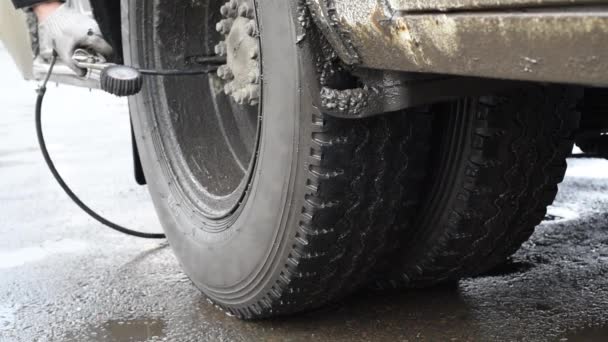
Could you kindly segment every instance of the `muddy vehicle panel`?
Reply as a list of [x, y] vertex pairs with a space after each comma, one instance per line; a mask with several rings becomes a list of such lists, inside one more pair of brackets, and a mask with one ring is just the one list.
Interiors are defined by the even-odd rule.
[[[390, 287], [421, 287], [477, 275], [500, 265], [526, 241], [544, 217], [557, 192], [575, 140], [587, 152], [607, 157], [605, 89], [608, 81], [608, 7], [596, 0], [438, 0], [432, 1], [318, 0], [304, 1], [264, 0], [196, 1], [136, 0], [71, 2], [95, 16], [117, 52], [112, 62], [153, 70], [189, 70], [212, 60], [218, 63], [208, 75], [146, 78], [141, 93], [129, 98], [140, 183], [146, 183], [170, 243], [189, 277], [212, 301], [240, 318], [249, 319], [307, 311], [344, 297], [365, 286]], [[22, 43], [9, 46], [27, 75], [44, 76], [48, 59], [43, 44], [34, 52], [35, 62], [29, 71]], [[91, 87], [99, 86], [97, 72], [80, 78], [60, 68], [54, 80]]]

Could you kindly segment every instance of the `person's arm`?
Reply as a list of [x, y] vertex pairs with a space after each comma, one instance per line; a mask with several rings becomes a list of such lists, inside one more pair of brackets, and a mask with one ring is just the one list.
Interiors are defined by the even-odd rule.
[[35, 6], [39, 4], [48, 3], [60, 3], [64, 1], [56, 0], [50, 0], [52, 1], [46, 0], [12, 0], [13, 4], [17, 9]]
[[108, 58], [112, 53], [112, 48], [103, 38], [99, 26], [95, 20], [84, 14], [80, 13], [64, 4], [63, 1], [55, 0], [48, 1], [30, 0], [12, 0], [15, 7], [19, 8], [30, 7], [37, 17], [39, 25], [39, 35], [44, 36], [50, 43], [62, 62], [71, 68], [78, 74], [84, 76], [86, 71], [77, 67], [72, 59], [73, 54], [77, 48], [83, 48], [102, 55]]
[[38, 22], [43, 22], [47, 18], [63, 4], [59, 1], [44, 1], [33, 5], [32, 9], [38, 20]]

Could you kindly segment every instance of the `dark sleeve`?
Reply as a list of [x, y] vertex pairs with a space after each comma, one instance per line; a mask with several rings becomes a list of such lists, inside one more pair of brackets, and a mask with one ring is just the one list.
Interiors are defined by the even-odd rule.
[[48, 1], [49, 0], [12, 0], [13, 4], [14, 4], [15, 8], [23, 8], [31, 6], [35, 4]]

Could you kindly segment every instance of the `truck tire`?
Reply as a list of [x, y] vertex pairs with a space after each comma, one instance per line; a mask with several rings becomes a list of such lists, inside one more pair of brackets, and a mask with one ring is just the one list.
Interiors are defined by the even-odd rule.
[[584, 96], [582, 100], [582, 105], [580, 109], [582, 117], [579, 134], [576, 141], [577, 146], [587, 155], [608, 159], [608, 105], [605, 100], [608, 93], [604, 88], [586, 88], [584, 91]]
[[[171, 246], [188, 276], [212, 301], [239, 318], [250, 319], [286, 314], [312, 309], [349, 294], [367, 281], [376, 262], [386, 251], [387, 234], [406, 227], [415, 210], [426, 170], [430, 143], [431, 115], [425, 110], [395, 113], [375, 118], [353, 121], [331, 118], [318, 111], [320, 87], [317, 71], [321, 38], [309, 29], [303, 39], [300, 30], [308, 27], [296, 1], [271, 0], [256, 2], [262, 72], [262, 95], [254, 113], [241, 113], [239, 106], [221, 92], [217, 76], [147, 79], [142, 93], [129, 101], [138, 145], [151, 196]], [[183, 69], [185, 59], [212, 54], [218, 38], [214, 23], [221, 19], [219, 1], [202, 2], [158, 0], [135, 0], [122, 9], [129, 19], [125, 48], [126, 63], [148, 68]], [[233, 113], [254, 116], [251, 120], [236, 117]], [[238, 162], [246, 164], [239, 173]], [[232, 192], [239, 192], [235, 202]]]
[[439, 134], [443, 137], [435, 152], [438, 157], [435, 161], [433, 179], [428, 198], [424, 200], [415, 228], [402, 237], [403, 244], [394, 259], [401, 260], [401, 264], [377, 283], [381, 287], [421, 287], [481, 274], [501, 264], [525, 242], [545, 216], [547, 207], [554, 199], [567, 168], [566, 159], [572, 151], [574, 131], [577, 127], [579, 116], [576, 109], [577, 94], [567, 88], [535, 86], [509, 92], [503, 95], [464, 99], [443, 106]]

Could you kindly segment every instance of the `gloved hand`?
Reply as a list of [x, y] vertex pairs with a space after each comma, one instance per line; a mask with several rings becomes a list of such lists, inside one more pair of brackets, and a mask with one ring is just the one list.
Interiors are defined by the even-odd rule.
[[78, 68], [72, 60], [72, 56], [75, 50], [79, 48], [83, 48], [100, 54], [108, 58], [112, 53], [112, 48], [103, 38], [99, 26], [95, 20], [70, 8], [66, 5], [62, 5], [40, 23], [39, 24], [39, 32], [40, 36], [49, 41], [51, 46], [57, 53], [61, 61], [81, 76], [86, 75], [86, 70]]

